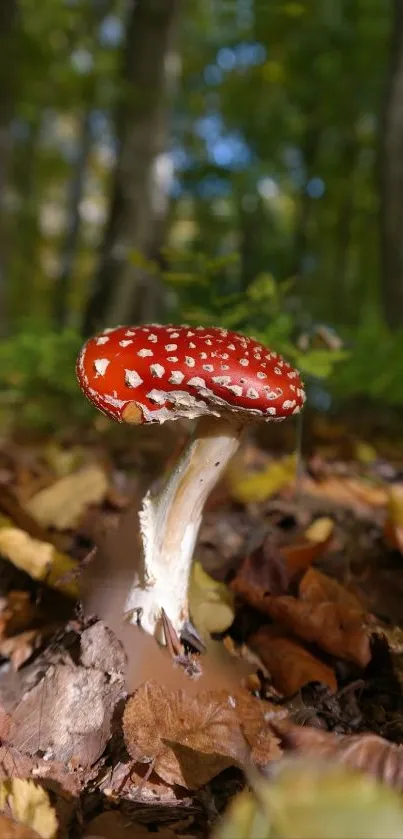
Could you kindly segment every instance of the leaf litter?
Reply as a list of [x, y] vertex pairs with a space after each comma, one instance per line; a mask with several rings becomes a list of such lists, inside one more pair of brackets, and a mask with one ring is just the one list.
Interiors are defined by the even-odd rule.
[[[357, 768], [400, 790], [403, 770], [402, 648], [397, 624], [388, 622], [389, 601], [400, 602], [396, 585], [401, 549], [402, 508], [400, 487], [380, 478], [377, 459], [361, 445], [353, 450], [357, 461], [334, 460], [335, 438], [330, 439], [333, 460], [314, 452], [300, 485], [301, 501], [295, 495], [295, 457], [276, 460], [250, 442], [232, 464], [229, 474], [210, 500], [199, 540], [190, 591], [192, 616], [207, 645], [204, 655], [185, 648], [174, 658], [120, 617], [126, 582], [135, 559], [137, 502], [128, 503], [134, 487], [120, 465], [106, 469], [65, 450], [59, 464], [57, 451], [37, 464], [31, 455], [22, 468], [7, 461], [8, 488], [0, 494], [0, 554], [10, 566], [0, 612], [0, 652], [4, 662], [0, 677], [1, 778], [28, 778], [50, 795], [65, 836], [115, 836], [207, 836], [221, 806], [256, 770], [271, 777], [282, 755], [300, 754]], [[95, 561], [84, 562], [85, 618], [71, 610], [77, 590], [76, 570], [92, 546], [93, 533], [98, 547]], [[49, 604], [53, 598], [66, 598], [66, 611], [56, 619]], [[87, 618], [91, 610], [101, 621]]]

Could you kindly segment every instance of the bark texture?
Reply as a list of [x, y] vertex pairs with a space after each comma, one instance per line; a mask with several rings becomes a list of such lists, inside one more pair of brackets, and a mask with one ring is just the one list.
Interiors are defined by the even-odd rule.
[[392, 36], [390, 68], [384, 107], [380, 141], [381, 209], [382, 281], [381, 287], [384, 310], [387, 322], [392, 329], [403, 328], [403, 0], [393, 0], [394, 14]]
[[171, 92], [177, 69], [177, 57], [174, 51], [179, 25], [179, 0], [131, 0], [130, 4], [123, 70], [123, 77], [126, 93], [117, 116], [117, 131], [119, 153], [109, 217], [101, 250], [99, 266], [85, 316], [84, 329], [88, 334], [102, 325], [113, 325], [133, 317], [133, 311], [137, 322], [156, 319], [161, 301], [161, 292], [157, 280], [135, 265], [130, 258], [131, 254], [139, 252], [147, 257], [155, 247], [155, 230], [161, 228], [161, 220], [165, 214], [164, 193], [160, 183], [164, 178], [161, 166], [167, 141]]

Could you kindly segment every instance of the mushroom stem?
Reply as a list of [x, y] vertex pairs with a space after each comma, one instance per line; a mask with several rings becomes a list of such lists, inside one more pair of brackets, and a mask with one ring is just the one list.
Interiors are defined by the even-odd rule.
[[236, 417], [225, 419], [204, 417], [199, 420], [191, 440], [185, 447], [176, 464], [167, 478], [162, 488], [155, 490], [151, 489], [144, 498], [140, 518], [143, 547], [142, 567], [137, 572], [126, 601], [126, 611], [131, 614], [131, 622], [138, 622], [148, 632], [161, 640], [161, 608], [165, 611], [178, 634], [188, 619], [188, 584], [193, 552], [201, 523], [204, 504], [240, 443], [244, 423]]

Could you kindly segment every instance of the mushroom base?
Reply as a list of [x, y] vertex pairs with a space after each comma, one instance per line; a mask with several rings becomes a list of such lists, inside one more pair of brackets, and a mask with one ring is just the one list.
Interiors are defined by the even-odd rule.
[[188, 583], [194, 549], [201, 523], [203, 510], [206, 500], [225, 469], [230, 459], [239, 447], [243, 425], [236, 418], [223, 419], [201, 418], [192, 437], [160, 491], [150, 490], [145, 496], [140, 514], [140, 522], [143, 547], [143, 563], [134, 580], [126, 601], [126, 609], [132, 623], [139, 623], [143, 629], [162, 642], [161, 610], [163, 609], [179, 636], [183, 626], [189, 618], [188, 599]]

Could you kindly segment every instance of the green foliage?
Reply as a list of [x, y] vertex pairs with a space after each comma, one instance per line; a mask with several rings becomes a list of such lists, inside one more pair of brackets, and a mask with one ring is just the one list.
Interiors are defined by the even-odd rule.
[[[163, 279], [176, 294], [176, 320], [185, 320], [195, 324], [214, 324], [255, 337], [264, 344], [274, 348], [295, 364], [306, 375], [326, 379], [331, 375], [336, 364], [347, 359], [350, 354], [344, 350], [311, 349], [304, 353], [295, 346], [295, 319], [288, 303], [288, 296], [294, 286], [291, 280], [279, 284], [270, 273], [261, 272], [242, 292], [230, 292], [231, 283], [234, 284], [234, 274], [239, 268], [239, 259], [236, 254], [214, 259], [199, 253], [180, 252], [166, 249], [164, 254], [171, 267], [163, 273]], [[217, 281], [221, 279], [223, 274], [228, 286], [227, 294], [220, 294], [215, 291]]]
[[0, 344], [0, 389], [1, 395], [0, 406], [3, 416], [9, 416], [16, 425], [44, 430], [88, 420], [94, 412], [79, 390], [75, 376], [75, 363], [82, 341], [81, 337], [73, 331], [66, 331], [59, 334], [43, 332], [33, 333], [23, 332], [12, 339]]

